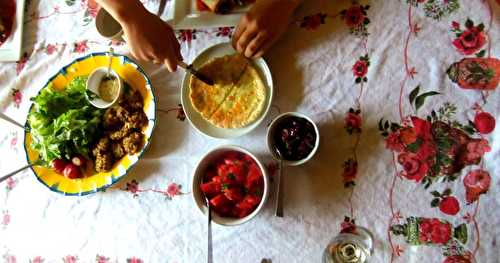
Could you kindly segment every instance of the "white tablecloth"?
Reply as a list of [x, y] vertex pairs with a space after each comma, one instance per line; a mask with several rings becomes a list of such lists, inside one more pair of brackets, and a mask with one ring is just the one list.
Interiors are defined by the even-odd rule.
[[[397, 0], [363, 2], [369, 23], [356, 29], [358, 18], [348, 18], [354, 11], [340, 12], [352, 6], [348, 1], [318, 1], [306, 1], [296, 15], [297, 19], [282, 38], [265, 56], [275, 79], [275, 105], [260, 128], [243, 137], [228, 141], [208, 139], [191, 127], [188, 122], [177, 119], [182, 70], [169, 75], [163, 67], [145, 63], [141, 64], [151, 79], [158, 101], [158, 108], [169, 112], [160, 112], [151, 147], [143, 159], [120, 183], [104, 192], [82, 197], [66, 197], [51, 191], [36, 180], [34, 174], [27, 170], [0, 185], [0, 255], [7, 262], [95, 262], [204, 262], [206, 250], [206, 220], [197, 210], [190, 195], [191, 172], [201, 155], [218, 145], [231, 144], [242, 146], [257, 154], [264, 162], [273, 165], [265, 140], [266, 125], [278, 112], [297, 111], [309, 115], [320, 127], [321, 145], [314, 159], [302, 167], [286, 167], [285, 218], [274, 217], [274, 193], [258, 217], [243, 225], [234, 227], [213, 226], [215, 262], [259, 262], [263, 258], [270, 258], [274, 262], [320, 262], [323, 249], [339, 231], [345, 216], [354, 217], [357, 224], [369, 228], [375, 237], [375, 252], [370, 262], [443, 262], [448, 256], [438, 237], [432, 237], [434, 245], [410, 245], [403, 236], [392, 233], [389, 226], [405, 224], [408, 217], [438, 218], [454, 227], [465, 223], [468, 240], [454, 258], [474, 258], [479, 262], [497, 262], [500, 257], [497, 240], [500, 235], [500, 196], [498, 175], [500, 171], [500, 128], [483, 136], [492, 149], [483, 156], [482, 167], [491, 177], [489, 191], [467, 206], [463, 179], [470, 170], [481, 169], [476, 165], [467, 165], [453, 182], [436, 182], [428, 189], [404, 176], [396, 176], [404, 168], [393, 162], [393, 154], [386, 146], [378, 128], [380, 118], [400, 123], [400, 104], [403, 117], [414, 115], [424, 118], [447, 101], [458, 107], [452, 119], [467, 124], [479, 111], [474, 103], [496, 118], [500, 113], [500, 97], [497, 89], [489, 92], [462, 89], [445, 74], [450, 64], [475, 55], [464, 55], [452, 44], [456, 37], [451, 21], [458, 22], [462, 32], [469, 17], [476, 26], [484, 22], [485, 43], [475, 42], [491, 61], [500, 56], [500, 4], [492, 0], [422, 1], [416, 6]], [[0, 63], [0, 107], [8, 115], [24, 123], [31, 98], [62, 66], [87, 53], [107, 50], [110, 42], [98, 36], [93, 25], [94, 6], [86, 1], [34, 0], [27, 3], [25, 15], [24, 58], [18, 63]], [[0, 175], [26, 164], [23, 146], [23, 131], [5, 122], [0, 122]], [[227, 28], [178, 32], [185, 60], [190, 61], [206, 47], [230, 40]], [[448, 215], [430, 205], [433, 199], [432, 191], [442, 192], [449, 187], [461, 208], [456, 215]], [[408, 99], [409, 93], [420, 83], [420, 92], [437, 91], [442, 94], [429, 97], [416, 115]], [[343, 162], [354, 157], [358, 164], [354, 187], [344, 188]], [[367, 53], [369, 57], [367, 80], [356, 83], [352, 66]], [[362, 110], [358, 117], [350, 115], [352, 135], [346, 132], [344, 119], [350, 108]], [[436, 5], [447, 8], [439, 18], [430, 17]], [[181, 186], [180, 192], [169, 195], [147, 190], [174, 190], [176, 185]], [[146, 4], [150, 10], [156, 10], [158, 2], [150, 1]], [[118, 53], [127, 54], [127, 46], [116, 47]], [[356, 128], [359, 119], [363, 121], [360, 133]], [[135, 180], [140, 191], [132, 194]], [[455, 1], [461, 6], [454, 11]]]

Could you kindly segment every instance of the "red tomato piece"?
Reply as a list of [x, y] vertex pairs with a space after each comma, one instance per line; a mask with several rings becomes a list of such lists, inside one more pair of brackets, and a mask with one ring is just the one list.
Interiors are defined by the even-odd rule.
[[231, 211], [233, 210], [233, 206], [232, 202], [228, 199], [226, 197], [224, 194], [220, 194], [210, 200], [210, 202], [216, 212], [221, 216], [231, 216]]
[[263, 187], [258, 185], [256, 185], [251, 188], [250, 188], [247, 190], [249, 194], [250, 194], [254, 195], [258, 197], [262, 197], [263, 193]]
[[219, 176], [223, 176], [227, 175], [229, 166], [225, 164], [221, 164], [217, 166], [217, 173]]
[[250, 156], [248, 155], [244, 155], [242, 159], [248, 164], [250, 165], [251, 164], [255, 164], [255, 163], [254, 159]]
[[250, 165], [248, 174], [246, 179], [245, 186], [247, 189], [251, 189], [257, 186], [263, 186], [263, 178], [261, 172], [259, 168], [255, 163], [254, 165]]
[[212, 197], [218, 195], [221, 191], [221, 184], [216, 182], [212, 182], [214, 181], [206, 183], [200, 185], [200, 187], [201, 191], [207, 195], [208, 197]]
[[253, 208], [257, 206], [260, 202], [261, 201], [260, 198], [253, 195], [246, 195], [244, 199], [243, 198], [243, 202], [247, 203], [249, 205]]
[[230, 166], [228, 170], [228, 176], [234, 178], [230, 178], [237, 181], [237, 183], [242, 184], [244, 184], [246, 176], [246, 170], [244, 166], [240, 165], [239, 166], [235, 165], [234, 166]]
[[216, 208], [226, 206], [232, 203], [231, 202], [229, 199], [227, 199], [225, 195], [221, 193], [222, 194], [219, 194], [210, 200], [211, 205]]
[[238, 202], [242, 200], [243, 200], [243, 192], [238, 188], [226, 188], [228, 189], [224, 189], [224, 195], [230, 200], [234, 202]]
[[217, 176], [217, 174], [213, 169], [209, 169], [205, 174], [204, 179], [205, 182], [209, 182], [210, 181], [216, 176]]
[[242, 218], [250, 214], [253, 210], [253, 209], [250, 204], [244, 201], [241, 201], [235, 205], [233, 212], [233, 216], [237, 217], [238, 218]]

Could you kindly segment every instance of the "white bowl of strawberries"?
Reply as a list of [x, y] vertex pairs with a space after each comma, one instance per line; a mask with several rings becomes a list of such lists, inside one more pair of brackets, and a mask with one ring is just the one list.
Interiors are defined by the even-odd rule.
[[219, 225], [231, 226], [245, 223], [257, 215], [264, 205], [268, 197], [269, 179], [265, 168], [259, 160], [250, 152], [240, 147], [234, 146], [221, 146], [210, 151], [202, 157], [193, 173], [192, 188], [192, 196], [196, 205], [200, 212], [206, 216], [208, 209], [206, 205], [204, 194], [208, 198], [211, 205], [212, 213], [212, 220]]

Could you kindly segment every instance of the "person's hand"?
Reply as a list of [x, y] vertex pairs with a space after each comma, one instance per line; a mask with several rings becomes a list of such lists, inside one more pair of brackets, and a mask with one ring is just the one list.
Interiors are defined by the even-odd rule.
[[292, 14], [302, 0], [257, 0], [250, 10], [241, 18], [232, 38], [232, 45], [237, 51], [247, 57], [254, 58], [262, 56], [267, 49], [274, 44], [285, 31], [291, 21]]
[[180, 46], [172, 28], [158, 17], [141, 7], [139, 10], [133, 10], [134, 12], [125, 19], [119, 21], [123, 28], [124, 32], [124, 38], [129, 45], [133, 56], [139, 60], [150, 61], [157, 63], [164, 63], [169, 71], [172, 72], [176, 70], [178, 61], [182, 60], [182, 56], [180, 52]]

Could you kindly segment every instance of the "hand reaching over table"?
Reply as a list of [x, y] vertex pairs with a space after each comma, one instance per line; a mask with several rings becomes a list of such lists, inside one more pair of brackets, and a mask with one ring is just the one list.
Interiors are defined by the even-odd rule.
[[267, 49], [272, 46], [286, 30], [290, 22], [293, 13], [303, 0], [261, 0], [256, 2], [248, 12], [241, 18], [233, 36], [232, 43], [233, 47], [239, 52], [247, 57], [256, 58], [262, 56]]
[[177, 65], [177, 61], [182, 60], [182, 56], [180, 52], [180, 47], [173, 30], [168, 24], [144, 8], [141, 2], [137, 0], [97, 0], [97, 2], [117, 20], [122, 26], [124, 33], [124, 37], [130, 47], [132, 55], [139, 60], [149, 61], [153, 61], [157, 63], [164, 63], [170, 72], [176, 71]]

